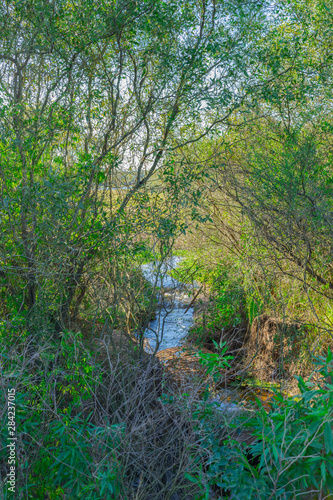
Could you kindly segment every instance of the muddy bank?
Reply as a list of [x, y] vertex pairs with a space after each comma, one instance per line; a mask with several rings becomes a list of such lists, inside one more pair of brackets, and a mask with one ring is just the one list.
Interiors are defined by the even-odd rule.
[[254, 319], [248, 334], [244, 345], [245, 351], [245, 363], [251, 365], [251, 373], [262, 380], [269, 381], [276, 381], [282, 379], [289, 379], [295, 375], [304, 375], [298, 361], [303, 339], [305, 335], [305, 329], [300, 323], [284, 321], [266, 314], [262, 314]]
[[299, 354], [307, 331], [302, 324], [280, 319], [267, 314], [263, 314], [255, 318], [250, 326], [245, 315], [237, 325], [230, 324], [222, 327], [211, 321], [212, 313], [214, 309], [214, 299], [202, 293], [194, 305], [193, 324], [186, 337], [187, 342], [204, 348], [213, 352], [218, 352], [214, 343], [226, 342], [227, 353], [235, 357], [232, 364], [235, 371], [247, 374], [265, 382], [276, 382], [283, 379], [290, 380], [297, 374], [306, 375], [299, 362]]

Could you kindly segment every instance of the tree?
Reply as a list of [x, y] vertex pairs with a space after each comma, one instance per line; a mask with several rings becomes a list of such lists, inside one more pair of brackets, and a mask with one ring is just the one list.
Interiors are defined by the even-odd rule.
[[[148, 186], [154, 174], [166, 164], [169, 155], [184, 145], [198, 140], [227, 123], [234, 110], [244, 101], [255, 78], [247, 76], [251, 64], [251, 57], [264, 15], [260, 2], [171, 1], [109, 2], [82, 2], [25, 0], [21, 2], [3, 2], [1, 9], [1, 37], [0, 68], [2, 125], [1, 136], [1, 207], [2, 229], [0, 262], [3, 282], [7, 292], [13, 288], [18, 307], [40, 316], [45, 307], [61, 325], [67, 325], [74, 302], [84, 294], [83, 276], [113, 241], [117, 241], [125, 231], [127, 211], [136, 193]], [[192, 121], [200, 122], [199, 132], [195, 134]]]
[[258, 71], [263, 81], [257, 85], [252, 110], [247, 106], [240, 107], [231, 119], [230, 127], [221, 134], [209, 139], [186, 152], [189, 164], [200, 165], [209, 173], [206, 182], [200, 188], [206, 192], [205, 213], [210, 215], [213, 224], [202, 229], [220, 246], [224, 245], [244, 259], [246, 238], [252, 247], [252, 255], [266, 273], [272, 268], [277, 274], [297, 280], [310, 301], [314, 317], [318, 314], [312, 301], [319, 296], [332, 299], [333, 281], [331, 265], [332, 247], [332, 172], [331, 165], [332, 115], [330, 101], [332, 90], [332, 63], [331, 38], [329, 29], [331, 6], [322, 2], [282, 2], [275, 4], [274, 15], [266, 26], [258, 51]]

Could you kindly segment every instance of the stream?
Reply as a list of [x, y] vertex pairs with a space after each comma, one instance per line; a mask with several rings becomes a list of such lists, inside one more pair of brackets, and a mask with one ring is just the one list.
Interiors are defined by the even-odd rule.
[[[145, 332], [145, 337], [149, 343], [149, 351], [154, 352], [156, 348], [157, 338], [160, 343], [156, 352], [169, 348], [181, 346], [184, 342], [184, 338], [193, 324], [193, 320], [194, 306], [190, 305], [194, 295], [198, 289], [199, 285], [195, 282], [191, 285], [183, 283], [172, 277], [168, 273], [177, 267], [183, 258], [178, 256], [174, 256], [164, 263], [158, 271], [156, 266], [161, 264], [152, 262], [142, 265], [142, 270], [145, 277], [157, 289], [159, 300], [154, 320], [150, 321], [149, 325]], [[246, 387], [234, 389], [226, 387], [217, 398], [209, 398], [209, 401], [215, 404], [218, 409], [231, 414], [240, 411], [239, 401], [248, 402], [254, 402], [258, 397], [262, 402], [265, 407], [269, 407], [269, 400], [272, 396], [272, 391], [259, 388]], [[237, 405], [233, 401], [237, 401]]]
[[[159, 287], [159, 300], [155, 319], [150, 322], [148, 327], [145, 332], [145, 337], [149, 342], [150, 349], [154, 351], [156, 347], [156, 339], [161, 340], [157, 352], [168, 348], [177, 347], [181, 345], [189, 329], [193, 324], [193, 314], [194, 310], [193, 305], [189, 306], [199, 285], [195, 283], [191, 285], [184, 284], [167, 274], [173, 269], [175, 269], [182, 259], [178, 256], [174, 256], [165, 264], [161, 267], [160, 272], [157, 272], [155, 263], [149, 263], [142, 266], [142, 270], [147, 280], [151, 282], [153, 286]], [[224, 402], [221, 398], [209, 399], [209, 402], [214, 403], [219, 410], [233, 414], [239, 411], [239, 407], [230, 400], [229, 391], [225, 391], [226, 394]]]
[[192, 286], [180, 282], [166, 273], [176, 268], [182, 259], [180, 256], [173, 256], [163, 265], [158, 273], [156, 266], [160, 263], [149, 263], [142, 266], [143, 275], [155, 286], [159, 288], [158, 293], [159, 300], [155, 318], [154, 320], [150, 321], [149, 325], [145, 332], [145, 337], [149, 342], [151, 350], [155, 351], [157, 340], [161, 341], [157, 351], [173, 347], [181, 346], [182, 340], [190, 328], [193, 324], [193, 306], [188, 307], [193, 297], [193, 292], [198, 286], [196, 283]]

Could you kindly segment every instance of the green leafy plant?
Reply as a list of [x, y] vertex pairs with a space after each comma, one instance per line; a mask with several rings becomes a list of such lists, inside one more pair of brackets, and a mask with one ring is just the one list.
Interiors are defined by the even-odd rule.
[[[199, 472], [191, 475], [192, 481], [202, 485], [203, 492], [200, 499], [209, 499], [207, 485], [218, 490], [223, 496], [232, 491], [232, 498], [282, 500], [304, 498], [305, 492], [310, 491], [321, 494], [333, 494], [333, 385], [331, 379], [333, 372], [332, 354], [329, 349], [327, 356], [317, 357], [315, 361], [317, 368], [306, 382], [302, 377], [297, 377], [300, 393], [297, 397], [286, 396], [276, 390], [274, 396], [270, 402], [270, 411], [266, 410], [260, 400], [256, 400], [255, 411], [250, 412], [246, 409], [229, 422], [227, 432], [228, 438], [219, 443], [214, 434], [207, 434], [202, 440], [201, 445], [206, 454], [206, 473], [201, 477]], [[234, 439], [247, 428], [253, 437], [253, 443], [249, 446], [242, 444], [240, 439]], [[207, 418], [203, 413], [203, 420]]]
[[[119, 488], [117, 461], [114, 452], [120, 435], [123, 431], [122, 426], [113, 426], [109, 429], [105, 427], [99, 427], [92, 424], [78, 416], [73, 417], [69, 414], [49, 425], [49, 432], [41, 450], [39, 459], [36, 463], [31, 476], [31, 498], [44, 498], [45, 484], [44, 477], [48, 476], [48, 485], [52, 484], [56, 489], [60, 488], [71, 498], [81, 498], [95, 500], [103, 498], [116, 498]], [[104, 456], [103, 460], [91, 460], [97, 447]]]
[[220, 375], [220, 370], [224, 370], [226, 368], [230, 368], [229, 360], [232, 360], [234, 357], [230, 355], [226, 355], [228, 348], [227, 343], [222, 341], [218, 344], [214, 339], [213, 341], [214, 345], [217, 350], [217, 353], [205, 353], [201, 350], [198, 351], [197, 355], [201, 364], [206, 368], [206, 374], [212, 376], [216, 381]]

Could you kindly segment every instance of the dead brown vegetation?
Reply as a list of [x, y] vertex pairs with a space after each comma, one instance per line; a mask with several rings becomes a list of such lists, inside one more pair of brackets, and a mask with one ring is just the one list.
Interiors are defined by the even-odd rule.
[[299, 373], [299, 368], [296, 364], [301, 346], [304, 329], [300, 323], [280, 320], [266, 314], [264, 314], [255, 318], [253, 322], [245, 343], [246, 359], [246, 363], [251, 363], [251, 371], [257, 375], [260, 379], [269, 381], [287, 378]]

